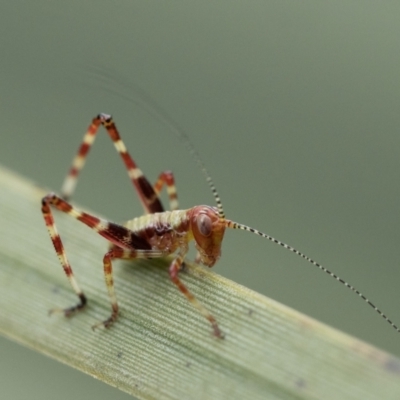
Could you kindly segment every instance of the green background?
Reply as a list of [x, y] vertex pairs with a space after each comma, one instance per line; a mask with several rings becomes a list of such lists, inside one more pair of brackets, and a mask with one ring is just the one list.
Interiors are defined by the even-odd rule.
[[[215, 203], [196, 163], [169, 128], [137, 105], [141, 96], [136, 84], [185, 129], [215, 180], [228, 218], [255, 227], [299, 249], [357, 287], [399, 325], [398, 283], [400, 276], [400, 214], [399, 210], [400, 96], [400, 3], [364, 1], [200, 1], [145, 2], [141, 1], [3, 2], [0, 8], [0, 96], [1, 128], [0, 162], [52, 190], [58, 190], [91, 118], [99, 112], [112, 113], [130, 152], [152, 182], [164, 168], [175, 172], [181, 208]], [[328, 324], [400, 356], [400, 335], [353, 293], [293, 254], [247, 232], [227, 231], [222, 257], [215, 271]], [[63, 398], [125, 398], [129, 397], [77, 372], [5, 340], [0, 341], [0, 381], [3, 395], [13, 399], [26, 398], [27, 389], [31, 399]], [[116, 153], [106, 135], [102, 134], [94, 146], [74, 199], [117, 222], [139, 215], [142, 210]], [[101, 275], [101, 253], [97, 267]]]

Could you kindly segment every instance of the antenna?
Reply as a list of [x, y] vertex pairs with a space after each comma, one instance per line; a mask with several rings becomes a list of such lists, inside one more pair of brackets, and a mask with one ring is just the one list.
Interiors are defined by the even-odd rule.
[[274, 243], [279, 245], [287, 249], [296, 254], [302, 258], [306, 260], [321, 270], [326, 273], [339, 282], [355, 293], [361, 298], [370, 306], [384, 319], [398, 332], [400, 333], [400, 328], [395, 324], [378, 308], [366, 297], [359, 291], [353, 286], [348, 283], [335, 274], [312, 259], [294, 248], [264, 233], [255, 229], [242, 224], [237, 223], [230, 220], [226, 220], [226, 228], [237, 229], [247, 231], [253, 233], [269, 240]]

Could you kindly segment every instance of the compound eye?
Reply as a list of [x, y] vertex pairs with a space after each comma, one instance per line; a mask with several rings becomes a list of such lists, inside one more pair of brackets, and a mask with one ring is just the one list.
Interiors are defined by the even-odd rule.
[[210, 218], [206, 215], [202, 214], [204, 215], [200, 215], [197, 219], [197, 226], [199, 231], [202, 235], [207, 237], [208, 235], [209, 237], [212, 232], [212, 222]]

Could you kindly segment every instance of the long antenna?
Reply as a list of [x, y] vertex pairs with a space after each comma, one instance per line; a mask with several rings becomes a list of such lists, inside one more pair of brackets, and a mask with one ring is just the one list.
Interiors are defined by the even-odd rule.
[[349, 289], [357, 294], [361, 298], [370, 306], [384, 319], [398, 332], [400, 333], [400, 328], [394, 323], [377, 307], [366, 297], [359, 291], [353, 286], [348, 283], [335, 274], [312, 259], [294, 248], [264, 233], [255, 229], [242, 224], [237, 223], [226, 219], [226, 227], [233, 229], [238, 229], [250, 232], [260, 236], [269, 240], [274, 243], [279, 245], [287, 249], [301, 257], [309, 262], [321, 270], [329, 275], [337, 281], [341, 283]]

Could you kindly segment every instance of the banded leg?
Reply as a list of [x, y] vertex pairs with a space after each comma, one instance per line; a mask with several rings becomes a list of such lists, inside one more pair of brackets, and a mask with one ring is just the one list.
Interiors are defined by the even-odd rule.
[[80, 301], [77, 305], [64, 309], [57, 308], [49, 311], [49, 315], [55, 312], [63, 312], [65, 316], [69, 317], [76, 312], [82, 310], [87, 303], [87, 299], [83, 292], [80, 288], [74, 276], [73, 271], [71, 267], [67, 258], [61, 238], [57, 230], [50, 208], [48, 201], [42, 201], [42, 212], [45, 222], [47, 228], [54, 247], [63, 269], [74, 291], [80, 300]]
[[104, 126], [108, 133], [123, 161], [128, 172], [128, 175], [132, 182], [136, 190], [146, 213], [162, 212], [164, 209], [158, 197], [153, 188], [143, 173], [131, 157], [128, 152], [121, 138], [114, 122], [111, 116], [106, 114], [100, 114], [94, 118], [85, 135], [81, 145], [64, 182], [61, 191], [62, 197], [66, 199], [70, 198], [74, 191], [76, 186], [78, 176], [85, 163], [89, 151], [95, 139], [96, 134], [100, 125]]
[[224, 335], [220, 329], [215, 318], [210, 313], [195, 297], [182, 282], [178, 277], [187, 249], [184, 249], [179, 252], [178, 256], [174, 259], [169, 268], [169, 274], [172, 281], [185, 296], [194, 307], [211, 323], [213, 330], [214, 335], [219, 338], [224, 338]]
[[[158, 256], [162, 252], [151, 250], [128, 250], [117, 247], [113, 247], [110, 251], [106, 253], [103, 259], [104, 275], [107, 289], [111, 305], [112, 312], [111, 316], [107, 319], [96, 324], [92, 326], [93, 330], [102, 325], [106, 328], [110, 327], [116, 320], [118, 316], [119, 309], [115, 292], [112, 265], [112, 259], [129, 259], [148, 258], [152, 258]], [[165, 256], [165, 252], [161, 255]]]
[[68, 279], [74, 291], [80, 299], [80, 303], [70, 308], [50, 310], [52, 312], [63, 312], [65, 316], [70, 316], [75, 312], [83, 309], [87, 302], [87, 299], [77, 283], [71, 267], [69, 263], [59, 234], [58, 234], [50, 206], [53, 206], [60, 211], [64, 212], [82, 222], [115, 245], [105, 256], [103, 261], [106, 283], [112, 307], [113, 313], [111, 317], [112, 321], [107, 324], [107, 320], [103, 322], [104, 326], [109, 326], [115, 319], [118, 312], [118, 308], [114, 291], [112, 273], [111, 258], [153, 258], [166, 256], [167, 252], [159, 250], [152, 250], [150, 246], [146, 240], [136, 235], [130, 230], [120, 225], [96, 217], [84, 212], [80, 211], [58, 196], [52, 193], [50, 193], [42, 199], [42, 213], [57, 255]]
[[164, 171], [159, 175], [158, 179], [154, 185], [153, 188], [158, 197], [165, 183], [171, 210], [177, 210], [179, 206], [178, 205], [177, 193], [174, 176], [171, 171]]

